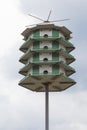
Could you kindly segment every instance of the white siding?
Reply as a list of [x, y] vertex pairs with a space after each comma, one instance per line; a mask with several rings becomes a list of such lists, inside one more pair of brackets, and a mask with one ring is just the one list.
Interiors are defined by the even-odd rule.
[[40, 48], [44, 48], [44, 46], [48, 46], [48, 48], [52, 48], [52, 42], [46, 41], [42, 41], [44, 42], [40, 42]]
[[33, 72], [32, 73], [32, 68], [30, 68], [27, 74], [28, 75], [32, 74]]
[[31, 68], [28, 73], [28, 74], [32, 74], [33, 73]]
[[59, 49], [63, 49], [66, 50], [66, 48], [61, 44], [59, 44]]
[[64, 56], [60, 55], [59, 56], [59, 61], [64, 61], [65, 64], [66, 60]]
[[59, 73], [63, 73], [65, 76], [65, 72], [64, 68], [60, 67], [59, 72]]
[[44, 30], [40, 30], [40, 36], [44, 36], [46, 33], [48, 36], [52, 36], [52, 30], [46, 30], [42, 29]]
[[31, 44], [29, 48], [32, 49], [33, 49], [33, 44]]
[[52, 66], [48, 65], [41, 65], [39, 69], [40, 69], [40, 73], [42, 73], [46, 70], [49, 72], [47, 73], [52, 73]]
[[65, 39], [65, 37], [60, 31], [59, 33], [59, 37], [61, 37]]
[[33, 34], [29, 34], [31, 35], [28, 37], [28, 39], [33, 38]]
[[31, 56], [28, 61], [28, 63], [33, 61], [33, 57]]
[[42, 59], [47, 58], [48, 60], [52, 60], [52, 53], [40, 53], [40, 60], [44, 60]]

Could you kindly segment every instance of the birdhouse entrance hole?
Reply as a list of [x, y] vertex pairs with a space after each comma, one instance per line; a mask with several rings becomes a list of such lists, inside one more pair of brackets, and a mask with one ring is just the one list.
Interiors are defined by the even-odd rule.
[[45, 74], [48, 74], [48, 71], [46, 70], [45, 69], [43, 73]]
[[43, 61], [48, 61], [48, 58], [44, 58]]
[[46, 34], [43, 35], [45, 36], [43, 37], [48, 38], [48, 35]]
[[48, 46], [44, 46], [44, 49], [48, 49]]

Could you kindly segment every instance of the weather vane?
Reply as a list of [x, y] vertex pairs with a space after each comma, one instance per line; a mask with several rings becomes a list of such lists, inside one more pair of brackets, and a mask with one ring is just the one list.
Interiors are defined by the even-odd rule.
[[[45, 23], [49, 23], [60, 22], [68, 20], [69, 20], [71, 19], [67, 19], [55, 20], [49, 21], [51, 20], [49, 20], [52, 12], [51, 9], [47, 18], [47, 20], [44, 20], [38, 17], [31, 14], [27, 14], [30, 16], [41, 21]], [[26, 27], [32, 26], [37, 24], [32, 24], [27, 26]], [[40, 23], [39, 22], [39, 24], [40, 24]]]

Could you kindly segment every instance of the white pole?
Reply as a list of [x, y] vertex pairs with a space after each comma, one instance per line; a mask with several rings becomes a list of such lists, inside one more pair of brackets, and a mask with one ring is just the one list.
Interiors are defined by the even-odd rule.
[[45, 130], [49, 130], [49, 89], [48, 86], [49, 88], [48, 84], [45, 84]]

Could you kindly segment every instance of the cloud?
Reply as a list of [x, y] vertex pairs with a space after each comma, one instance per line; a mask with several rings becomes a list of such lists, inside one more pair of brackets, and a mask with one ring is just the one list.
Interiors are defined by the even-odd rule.
[[86, 14], [86, 7], [87, 1], [85, 0], [79, 0], [81, 1], [77, 0], [78, 1], [72, 0], [74, 1], [70, 0], [72, 1], [66, 0], [67, 1], [60, 0], [62, 1], [53, 0], [49, 1], [51, 0], [45, 1], [47, 0], [42, 1], [38, 0], [36, 1], [32, 0], [34, 1], [30, 0], [31, 1], [25, 0], [20, 0], [20, 7], [22, 11], [22, 12], [27, 13], [33, 13], [37, 15], [46, 16], [51, 8], [52, 10], [55, 18], [56, 18], [64, 16], [70, 16], [76, 19], [75, 15], [76, 16], [78, 16], [82, 17], [80, 16], [85, 17], [82, 15], [83, 13]]
[[[38, 93], [30, 91], [21, 87], [17, 85], [18, 81], [18, 79], [14, 81], [12, 79], [9, 83], [5, 78], [5, 82], [0, 84], [1, 88], [1, 93], [2, 93], [0, 97], [1, 101], [0, 114], [0, 123], [1, 121], [0, 127], [1, 129], [6, 130], [12, 129], [15, 130], [24, 130], [37, 128], [38, 130], [43, 129], [44, 129], [44, 123], [45, 123], [44, 119], [45, 110], [44, 112], [45, 106], [45, 100], [44, 93]], [[73, 130], [76, 128], [78, 130], [82, 128], [85, 128], [85, 130], [87, 126], [85, 125], [87, 124], [86, 119], [86, 115], [87, 101], [85, 97], [86, 97], [86, 91], [82, 91], [80, 92], [78, 91], [74, 93], [71, 93], [67, 92], [68, 90], [65, 91], [60, 93], [50, 93], [50, 128], [51, 130], [54, 128], [56, 130], [59, 128], [62, 130], [64, 129], [64, 127], [68, 129]]]
[[50, 119], [51, 121], [50, 125], [50, 129], [54, 129], [53, 128], [57, 130], [58, 129], [63, 130], [65, 126], [66, 130], [67, 129], [73, 130], [77, 128], [77, 130], [81, 129], [82, 127], [80, 128], [80, 126], [83, 126], [83, 128], [86, 128], [87, 127], [86, 122], [86, 106], [87, 108], [86, 104], [87, 100], [85, 98], [87, 92], [81, 91], [83, 92], [78, 92], [71, 94], [73, 93], [69, 93], [67, 94], [66, 92], [55, 95], [50, 97], [50, 109], [51, 109], [50, 111], [51, 115]]

